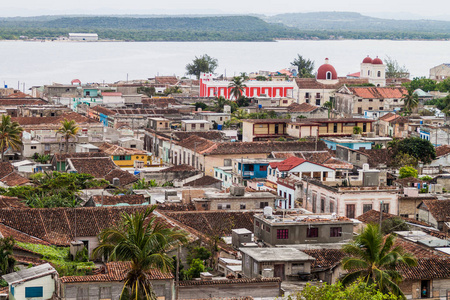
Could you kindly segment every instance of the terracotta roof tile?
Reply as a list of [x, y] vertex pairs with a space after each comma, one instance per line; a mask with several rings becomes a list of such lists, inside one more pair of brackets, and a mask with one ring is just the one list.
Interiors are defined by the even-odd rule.
[[[357, 217], [358, 220], [367, 224], [369, 223], [378, 224], [380, 219], [380, 212], [375, 210], [371, 210]], [[398, 217], [402, 219], [407, 222], [423, 226], [429, 226], [429, 225], [423, 222], [415, 220], [415, 219], [403, 217], [383, 212], [382, 220]]]
[[74, 208], [56, 208], [34, 209], [30, 208], [14, 209], [14, 213], [9, 209], [0, 209], [0, 221], [5, 225], [23, 233], [57, 246], [68, 246], [73, 239], [76, 231], [76, 236], [97, 236], [103, 229], [116, 225], [121, 219], [121, 215], [125, 212], [131, 213], [147, 209], [150, 206], [127, 206], [123, 207], [109, 206], [110, 207]]
[[315, 249], [313, 250], [302, 250], [307, 254], [317, 259], [313, 262], [311, 267], [314, 269], [328, 269], [333, 267], [339, 264], [342, 259], [347, 255], [339, 249]]
[[27, 207], [24, 202], [16, 197], [1, 196], [0, 194], [0, 209], [3, 208], [22, 208]]
[[48, 242], [25, 233], [10, 227], [2, 223], [0, 223], [0, 236], [3, 238], [9, 237], [13, 237], [15, 241], [26, 243], [50, 245]]
[[119, 168], [114, 168], [116, 169], [113, 169], [104, 176], [104, 179], [108, 181], [112, 184], [114, 178], [118, 178], [119, 180], [120, 186], [125, 186], [129, 184], [133, 183], [139, 180], [140, 179], [136, 176], [127, 171], [123, 170]]
[[136, 205], [144, 203], [146, 201], [144, 197], [144, 195], [124, 195], [108, 196], [96, 195], [92, 197], [92, 198], [96, 204], [111, 205], [115, 205], [123, 203], [126, 203], [132, 205]]
[[[114, 281], [116, 282], [124, 280], [128, 271], [131, 267], [131, 262], [109, 262], [105, 264], [106, 266], [106, 270], [105, 274], [92, 275], [84, 276], [66, 276], [61, 278], [61, 282], [66, 283], [89, 282], [109, 282]], [[173, 279], [173, 275], [170, 273], [163, 273], [156, 269], [152, 269], [147, 272], [151, 280], [169, 280]]]
[[237, 212], [207, 211], [180, 211], [176, 212], [172, 211], [161, 211], [161, 213], [187, 226], [192, 228], [201, 233], [209, 236], [216, 231], [219, 230], [223, 231], [223, 235], [231, 235], [231, 229], [236, 228], [245, 228], [253, 232], [253, 218], [254, 212], [248, 211]]
[[221, 182], [221, 180], [215, 178], [207, 175], [192, 181], [185, 184], [183, 185], [186, 186], [198, 187], [203, 186], [208, 186]]
[[14, 167], [11, 163], [7, 162], [0, 162], [0, 179], [8, 175], [13, 172], [15, 171]]
[[305, 103], [300, 104], [296, 103], [293, 103], [287, 107], [289, 113], [290, 112], [303, 112], [305, 113], [314, 111], [318, 109], [320, 107]]
[[116, 112], [112, 110], [102, 106], [97, 105], [89, 109], [92, 111], [95, 111], [102, 114], [109, 116], [115, 115], [116, 113]]
[[114, 163], [110, 157], [99, 157], [97, 158], [71, 158], [67, 159], [71, 163], [78, 173], [84, 173], [93, 175], [96, 178], [103, 178], [109, 173], [113, 170], [117, 168], [117, 167]]
[[436, 219], [437, 222], [446, 222], [450, 221], [450, 200], [424, 200], [422, 204], [419, 206], [424, 206], [424, 208], [430, 212], [432, 216]]
[[366, 99], [384, 99], [388, 98], [389, 99], [395, 98], [399, 99], [404, 97], [405, 94], [407, 94], [407, 90], [405, 88], [389, 87], [349, 87], [349, 89], [352, 93], [358, 97]]
[[237, 279], [217, 280], [213, 280], [201, 281], [197, 280], [187, 281], [180, 281], [179, 284], [181, 286], [190, 286], [211, 285], [217, 285], [238, 284], [240, 283], [245, 284], [252, 284], [250, 283], [260, 284], [266, 282], [281, 282], [281, 279], [277, 278], [235, 278]]
[[98, 123], [100, 122], [88, 118], [75, 112], [69, 112], [63, 114], [59, 116], [47, 117], [13, 117], [11, 121], [16, 121], [22, 126], [45, 125], [55, 125], [60, 126], [61, 121], [65, 119], [70, 120], [74, 120], [77, 124]]
[[7, 185], [8, 186], [18, 186], [26, 184], [30, 182], [28, 179], [15, 172], [14, 172], [0, 179], [0, 181]]
[[158, 84], [162, 84], [175, 85], [177, 84], [179, 80], [174, 76], [156, 76], [155, 79], [155, 83]]
[[176, 165], [165, 169], [160, 172], [166, 173], [169, 172], [178, 172], [193, 171], [197, 171], [195, 168], [189, 165], [183, 164], [179, 165]]
[[100, 150], [112, 156], [125, 155], [146, 155], [147, 153], [146, 151], [135, 149], [122, 147], [117, 145], [116, 145], [111, 144], [106, 142], [99, 146]]
[[36, 98], [31, 99], [27, 98], [26, 99], [6, 98], [0, 98], [0, 106], [10, 106], [29, 105], [43, 105], [48, 104], [48, 102], [43, 100], [44, 99]]
[[438, 146], [436, 149], [436, 157], [440, 157], [446, 155], [450, 153], [450, 145], [441, 145], [443, 146]]
[[94, 158], [105, 157], [109, 157], [109, 155], [103, 152], [82, 152], [80, 153], [58, 153], [54, 155], [52, 160], [56, 160], [58, 162], [63, 162], [68, 158]]

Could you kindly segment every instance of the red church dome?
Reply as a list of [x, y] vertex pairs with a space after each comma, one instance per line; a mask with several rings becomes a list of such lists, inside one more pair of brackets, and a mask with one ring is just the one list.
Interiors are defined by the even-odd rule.
[[372, 62], [372, 64], [383, 64], [382, 60], [380, 58], [376, 57]]
[[334, 67], [328, 63], [328, 58], [326, 58], [325, 63], [318, 68], [316, 79], [321, 80], [333, 80], [338, 79], [337, 73]]
[[368, 56], [362, 61], [362, 63], [366, 63], [370, 64], [374, 61]]

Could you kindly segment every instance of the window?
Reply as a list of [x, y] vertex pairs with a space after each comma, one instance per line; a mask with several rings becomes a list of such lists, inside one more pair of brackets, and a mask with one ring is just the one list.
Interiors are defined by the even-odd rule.
[[310, 93], [308, 92], [305, 93], [305, 98], [308, 98], [306, 99], [310, 98]]
[[137, 145], [134, 144], [130, 145], [130, 148], [136, 148], [136, 146]]
[[372, 204], [363, 204], [363, 213], [365, 213], [371, 210], [372, 210]]
[[218, 204], [217, 207], [218, 210], [221, 210], [222, 208], [222, 204]]
[[287, 104], [288, 102], [288, 100], [283, 100], [283, 104]]
[[44, 147], [45, 151], [50, 151], [50, 144], [45, 144]]
[[368, 110], [373, 110], [373, 107], [369, 107]]
[[342, 235], [342, 227], [331, 227], [330, 230], [330, 237], [341, 237]]
[[337, 123], [334, 123], [333, 128], [333, 132], [336, 133], [337, 133], [338, 129], [338, 127]]
[[249, 165], [249, 171], [254, 171], [254, 165]]
[[362, 102], [362, 99], [358, 99], [358, 102]]
[[270, 227], [266, 225], [264, 226], [266, 231], [266, 232], [270, 232]]
[[316, 99], [316, 105], [320, 105], [320, 101], [321, 103], [320, 99]]
[[383, 203], [382, 206], [382, 212], [389, 213], [389, 203]]
[[14, 296], [14, 287], [15, 286], [11, 285], [11, 290], [10, 290], [12, 295]]
[[312, 228], [307, 228], [307, 237], [310, 238], [318, 237], [318, 233], [319, 231], [317, 227], [310, 227]]
[[380, 99], [379, 102], [384, 102], [384, 99]]
[[263, 166], [259, 166], [259, 170], [262, 171], [267, 171], [267, 165]]
[[246, 209], [246, 204], [240, 204], [240, 209]]
[[288, 239], [289, 234], [289, 230], [287, 229], [277, 229], [277, 239]]
[[258, 228], [260, 225], [259, 221], [256, 220], [255, 223], [255, 224]]
[[326, 79], [329, 80], [332, 78], [332, 73], [331, 72], [327, 72], [326, 75]]
[[38, 147], [34, 146], [31, 146], [31, 149], [36, 149]]
[[216, 170], [215, 172], [215, 176], [217, 179], [218, 175], [218, 172]]
[[330, 202], [330, 212], [333, 213], [334, 211], [334, 202]]
[[205, 127], [203, 123], [201, 125], [200, 123], [200, 128], [204, 128]]
[[43, 297], [43, 287], [41, 286], [39, 287], [25, 287], [25, 298], [32, 298]]
[[369, 102], [373, 102], [373, 99], [369, 99]]
[[260, 202], [260, 208], [265, 208], [263, 207], [269, 206], [269, 203], [267, 202]]
[[359, 161], [360, 159], [360, 155], [358, 152], [356, 155], [356, 160]]
[[393, 102], [398, 102], [398, 99], [394, 99]]
[[381, 77], [381, 71], [378, 71], [377, 73], [377, 77]]
[[[363, 123], [363, 132], [367, 132], [367, 123]], [[370, 107], [369, 109], [371, 109]]]
[[379, 110], [384, 110], [384, 107], [379, 107]]
[[222, 175], [224, 174], [220, 173], [220, 178], [221, 180], [223, 176]]
[[223, 119], [223, 117], [220, 117], [219, 120], [222, 121]]
[[192, 124], [191, 127], [191, 129], [196, 129], [196, 124]]

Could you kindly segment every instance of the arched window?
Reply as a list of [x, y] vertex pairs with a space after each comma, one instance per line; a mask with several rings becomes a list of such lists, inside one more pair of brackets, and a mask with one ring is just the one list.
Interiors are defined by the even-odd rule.
[[329, 70], [326, 74], [326, 79], [328, 80], [332, 79], [332, 74]]
[[378, 77], [381, 77], [381, 71], [378, 71], [377, 74]]
[[370, 70], [368, 70], [368, 76], [370, 76]]

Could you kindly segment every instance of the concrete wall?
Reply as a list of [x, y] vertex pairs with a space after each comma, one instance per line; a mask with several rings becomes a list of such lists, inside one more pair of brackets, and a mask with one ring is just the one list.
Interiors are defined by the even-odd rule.
[[254, 298], [277, 297], [281, 296], [280, 293], [280, 282], [258, 282], [256, 283], [238, 283], [210, 284], [204, 285], [198, 284], [186, 286], [180, 286], [179, 291], [179, 299], [197, 299], [220, 298], [230, 298], [231, 296], [234, 298], [246, 297], [250, 296]]
[[[81, 283], [78, 282], [74, 283], [63, 283], [61, 287], [61, 300], [78, 300], [85, 299], [96, 300], [105, 299], [118, 300], [123, 288], [123, 282], [99, 282]], [[172, 300], [174, 295], [174, 290], [173, 281], [167, 280], [152, 280], [153, 289], [158, 299], [165, 300]]]
[[[50, 299], [55, 291], [55, 281], [52, 275], [48, 275], [42, 277], [31, 280], [26, 281], [20, 284], [14, 285], [14, 299], [20, 300], [25, 299], [25, 291], [26, 287], [43, 287], [43, 299]], [[11, 289], [11, 285], [9, 288]]]

